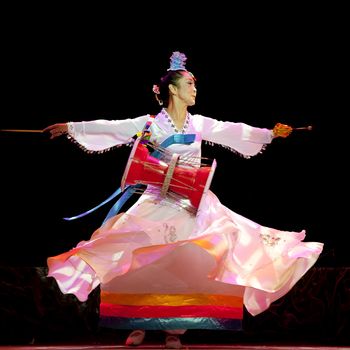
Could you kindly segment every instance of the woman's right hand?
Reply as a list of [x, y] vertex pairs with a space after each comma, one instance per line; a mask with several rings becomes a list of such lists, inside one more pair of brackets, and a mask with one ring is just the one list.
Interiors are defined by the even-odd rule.
[[285, 124], [279, 123], [278, 123], [274, 126], [273, 131], [274, 138], [275, 137], [281, 137], [285, 138], [289, 136], [293, 130], [294, 129], [290, 126]]
[[60, 136], [68, 133], [68, 124], [66, 123], [58, 123], [49, 126], [44, 129], [43, 128], [43, 132], [50, 132], [51, 136], [50, 135], [50, 139], [53, 139]]

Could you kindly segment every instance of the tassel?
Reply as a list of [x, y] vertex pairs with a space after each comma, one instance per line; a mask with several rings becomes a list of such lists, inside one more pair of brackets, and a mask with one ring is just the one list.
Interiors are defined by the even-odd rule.
[[101, 154], [114, 150], [123, 146], [125, 146], [132, 147], [134, 140], [128, 142], [128, 143], [116, 145], [102, 150], [96, 151], [90, 150], [85, 147], [75, 140], [72, 136], [68, 135], [67, 134], [67, 139], [71, 142], [76, 145], [82, 150], [86, 153], [91, 154]]

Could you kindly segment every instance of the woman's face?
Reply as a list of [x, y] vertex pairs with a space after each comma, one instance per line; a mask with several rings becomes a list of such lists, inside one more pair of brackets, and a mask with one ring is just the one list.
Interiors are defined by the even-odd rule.
[[195, 103], [195, 102], [197, 91], [195, 83], [195, 80], [191, 73], [187, 72], [182, 72], [182, 77], [177, 81], [177, 85], [175, 88], [175, 92], [174, 94], [187, 105], [192, 107]]

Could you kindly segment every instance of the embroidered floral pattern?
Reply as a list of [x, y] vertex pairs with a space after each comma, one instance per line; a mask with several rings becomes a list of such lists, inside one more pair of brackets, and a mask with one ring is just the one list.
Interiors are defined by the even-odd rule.
[[172, 225], [170, 227], [167, 223], [163, 223], [163, 227], [164, 233], [163, 231], [164, 237], [164, 239], [166, 243], [172, 243], [177, 241], [176, 227]]
[[273, 235], [269, 234], [260, 234], [260, 237], [265, 245], [267, 245], [271, 247], [273, 247], [282, 239], [279, 237], [277, 237]]

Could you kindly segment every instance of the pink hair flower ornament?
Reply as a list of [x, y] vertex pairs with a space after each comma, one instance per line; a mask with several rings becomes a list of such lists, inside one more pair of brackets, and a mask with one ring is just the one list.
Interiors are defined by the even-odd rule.
[[153, 85], [152, 91], [156, 94], [158, 94], [156, 95], [160, 94], [159, 86], [157, 85]]

